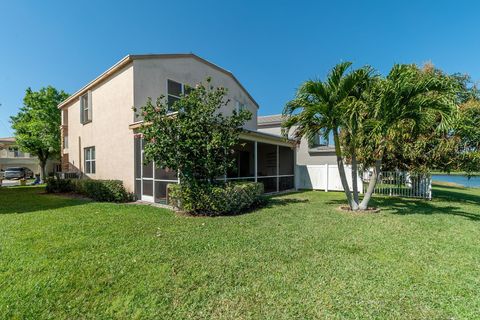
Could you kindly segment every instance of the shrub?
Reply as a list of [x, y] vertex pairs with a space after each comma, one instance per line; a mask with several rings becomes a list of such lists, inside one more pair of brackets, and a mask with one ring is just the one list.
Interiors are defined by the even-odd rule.
[[46, 184], [47, 182], [46, 188], [46, 192], [51, 193], [59, 193], [70, 192], [74, 191], [74, 187], [75, 187], [70, 180], [60, 179], [56, 179], [51, 177], [46, 179]]
[[133, 200], [133, 195], [127, 192], [123, 185], [122, 181], [116, 180], [104, 180], [82, 179], [48, 179], [47, 184], [46, 191], [50, 193], [67, 192], [75, 192], [86, 196], [96, 201], [105, 202], [127, 202]]
[[184, 184], [170, 184], [168, 187], [169, 202], [173, 207], [182, 211], [197, 215], [205, 215], [214, 216], [228, 214], [237, 214], [250, 208], [261, 205], [264, 201], [263, 193], [264, 191], [263, 184], [252, 182], [229, 182], [217, 185], [207, 184], [202, 184], [194, 186], [188, 186]]
[[78, 180], [73, 180], [75, 185], [75, 191], [88, 197], [96, 201], [107, 202], [127, 202], [133, 200], [132, 194], [128, 193], [124, 187], [122, 181], [118, 180], [108, 180], [80, 179]]

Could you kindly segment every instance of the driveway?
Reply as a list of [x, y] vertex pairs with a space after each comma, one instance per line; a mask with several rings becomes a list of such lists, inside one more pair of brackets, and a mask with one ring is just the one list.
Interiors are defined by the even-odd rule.
[[1, 186], [6, 186], [6, 187], [10, 186], [14, 186], [19, 185], [19, 180], [3, 180]]

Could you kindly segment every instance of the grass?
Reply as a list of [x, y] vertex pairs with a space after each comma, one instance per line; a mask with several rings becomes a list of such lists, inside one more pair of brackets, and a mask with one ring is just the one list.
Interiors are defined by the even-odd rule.
[[327, 318], [356, 319], [363, 318], [390, 319], [475, 319], [480, 312], [480, 190], [449, 187], [434, 187], [434, 201], [375, 198], [375, 204], [383, 210], [376, 214], [352, 214], [336, 210], [344, 202], [342, 193], [306, 192], [274, 197], [266, 208], [240, 216], [211, 218], [196, 218], [177, 215], [167, 210], [147, 206], [99, 203], [44, 194], [41, 187], [0, 188], [0, 318], [35, 319], [305, 319]]
[[[464, 171], [453, 171], [449, 172], [437, 171], [432, 171], [429, 173], [433, 174], [446, 175], [460, 176], [464, 176], [468, 175], [468, 173]], [[480, 172], [473, 172], [469, 174], [472, 176], [480, 176]]]

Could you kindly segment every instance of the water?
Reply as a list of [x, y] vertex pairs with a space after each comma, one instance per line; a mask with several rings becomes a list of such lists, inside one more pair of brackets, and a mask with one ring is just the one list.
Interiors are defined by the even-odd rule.
[[432, 176], [432, 180], [434, 181], [445, 182], [453, 183], [467, 187], [480, 187], [480, 176], [471, 177], [469, 180], [467, 176], [459, 175], [437, 174], [433, 174]]

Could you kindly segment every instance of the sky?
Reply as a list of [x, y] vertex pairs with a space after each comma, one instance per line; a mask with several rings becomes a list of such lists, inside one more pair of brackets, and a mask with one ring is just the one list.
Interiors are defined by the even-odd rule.
[[35, 90], [48, 85], [73, 93], [128, 54], [163, 53], [194, 53], [234, 73], [259, 104], [259, 115], [280, 114], [284, 104], [293, 97], [296, 89], [303, 81], [310, 79], [323, 79], [332, 66], [342, 61], [352, 61], [356, 67], [369, 64], [385, 75], [394, 63], [422, 63], [429, 62], [448, 73], [468, 73], [474, 81], [480, 81], [480, 25], [478, 21], [480, 1], [368, 1], [281, 1], [244, 0], [240, 1], [183, 0], [179, 1], [42, 1], [0, 0], [0, 137], [12, 136], [9, 120], [21, 107], [25, 89], [29, 87]]

